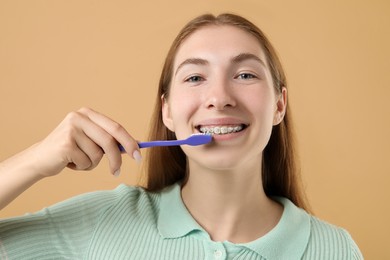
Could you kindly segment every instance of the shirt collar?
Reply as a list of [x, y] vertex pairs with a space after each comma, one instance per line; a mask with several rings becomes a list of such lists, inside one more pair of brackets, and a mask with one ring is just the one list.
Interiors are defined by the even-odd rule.
[[161, 198], [160, 207], [157, 226], [160, 234], [164, 238], [177, 238], [182, 237], [192, 232], [203, 231], [207, 234], [204, 230], [193, 218], [188, 211], [181, 198], [181, 186], [177, 183], [164, 189], [161, 193]]
[[262, 237], [256, 240], [242, 245], [256, 252], [267, 259], [301, 259], [305, 251], [309, 241], [311, 225], [310, 220], [310, 216], [304, 210], [299, 208], [286, 198], [278, 197], [273, 198], [284, 206], [284, 210], [281, 218], [278, 224], [268, 233]]
[[[268, 259], [301, 259], [309, 241], [311, 224], [310, 223], [310, 216], [303, 210], [295, 206], [290, 200], [280, 197], [273, 198], [283, 205], [284, 209], [280, 220], [276, 226], [268, 233], [262, 237], [254, 241], [235, 245], [245, 247]], [[211, 239], [207, 233], [192, 217], [185, 206], [181, 198], [181, 188], [179, 184], [175, 184], [162, 191], [161, 196], [160, 208], [158, 220], [158, 229], [162, 238], [177, 238], [192, 234], [200, 235], [206, 239]]]

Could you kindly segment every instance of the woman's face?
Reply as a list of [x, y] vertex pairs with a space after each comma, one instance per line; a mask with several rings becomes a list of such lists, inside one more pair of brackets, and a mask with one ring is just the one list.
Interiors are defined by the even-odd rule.
[[208, 26], [198, 30], [184, 40], [177, 52], [174, 63], [172, 81], [168, 100], [163, 100], [163, 117], [164, 123], [170, 130], [175, 132], [177, 139], [184, 139], [194, 133], [207, 132], [213, 134], [213, 142], [207, 145], [193, 147], [187, 146], [181, 146], [188, 158], [191, 167], [200, 167], [218, 170], [232, 169], [252, 162], [260, 165], [262, 152], [269, 140], [273, 125], [280, 123], [284, 115], [286, 102], [286, 89], [280, 94], [275, 92], [269, 68], [263, 50], [255, 37], [241, 29], [231, 26]]

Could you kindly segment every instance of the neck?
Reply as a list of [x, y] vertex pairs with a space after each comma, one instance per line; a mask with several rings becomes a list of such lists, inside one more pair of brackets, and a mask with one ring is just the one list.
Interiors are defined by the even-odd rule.
[[212, 240], [217, 241], [229, 241], [237, 243], [242, 243], [252, 241], [262, 236], [271, 230], [277, 223], [281, 216], [283, 210], [281, 206], [267, 197], [264, 192], [261, 179], [261, 163], [248, 164], [238, 169], [228, 170], [217, 170], [203, 169], [190, 164], [190, 172], [188, 180], [182, 189], [182, 197], [185, 204], [191, 214], [194, 218], [210, 235]]

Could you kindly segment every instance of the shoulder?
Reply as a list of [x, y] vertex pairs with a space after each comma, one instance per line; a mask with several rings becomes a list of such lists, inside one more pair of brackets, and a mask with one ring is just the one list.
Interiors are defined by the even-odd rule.
[[130, 186], [123, 184], [121, 184], [114, 189], [110, 190], [104, 190], [89, 192], [79, 195], [75, 196], [71, 198], [49, 207], [48, 210], [53, 214], [63, 212], [61, 213], [67, 212], [82, 211], [87, 214], [91, 212], [101, 211], [105, 211], [114, 207], [121, 203], [128, 202], [128, 205], [135, 202], [140, 201], [153, 201], [153, 197], [157, 197], [155, 195], [151, 194], [146, 191], [141, 187], [134, 186]]
[[306, 251], [306, 255], [307, 259], [363, 259], [361, 252], [349, 233], [344, 229], [329, 223], [318, 218], [314, 216], [310, 215], [311, 229], [309, 242]]
[[130, 186], [122, 184], [112, 191], [111, 190], [112, 202], [112, 206], [111, 210], [118, 208], [122, 210], [137, 211], [158, 211], [161, 193], [156, 193], [147, 191], [142, 187], [134, 186]]
[[124, 185], [120, 185], [112, 190], [90, 192], [79, 195], [44, 209], [38, 212], [18, 217], [0, 220], [0, 260], [2, 255], [7, 255], [9, 259], [51, 259], [55, 258], [74, 259], [86, 252], [93, 242], [106, 243], [109, 236], [123, 235], [128, 226], [135, 227], [141, 223], [151, 224], [155, 223], [154, 216], [158, 208], [159, 194], [149, 193], [142, 188]]
[[27, 225], [31, 225], [39, 222], [60, 223], [63, 227], [65, 222], [74, 225], [74, 222], [81, 223], [97, 223], [101, 217], [109, 212], [121, 209], [121, 208], [127, 211], [134, 211], [143, 208], [155, 208], [159, 200], [159, 194], [150, 193], [141, 187], [124, 185], [126, 184], [122, 184], [111, 190], [102, 190], [84, 193], [55, 204], [34, 213], [28, 213], [22, 216], [0, 220], [0, 229], [8, 223]]
[[124, 214], [130, 217], [140, 215], [137, 213], [142, 212], [150, 214], [158, 211], [160, 198], [160, 193], [155, 193], [149, 192], [142, 187], [136, 186], [130, 186], [125, 184], [121, 184], [112, 190], [102, 191], [97, 191], [81, 195], [71, 199], [68, 203], [73, 207], [80, 207], [80, 203], [83, 204], [83, 208], [86, 210], [91, 209], [91, 211], [100, 212], [100, 215]]
[[130, 186], [125, 184], [121, 184], [118, 186], [113, 190], [109, 191], [111, 194], [111, 196], [117, 200], [125, 199], [138, 200], [144, 200], [151, 201], [151, 202], [157, 199], [160, 195], [160, 193], [155, 193], [145, 190], [145, 188], [138, 186]]
[[316, 217], [299, 208], [286, 198], [280, 197], [276, 199], [284, 205], [284, 211], [282, 217], [278, 225], [281, 230], [283, 230], [283, 236], [287, 244], [283, 247], [291, 246], [295, 243], [294, 249], [301, 248], [300, 255], [303, 253], [302, 259], [356, 259], [356, 260], [363, 259], [361, 252], [349, 233], [344, 229], [331, 224]]

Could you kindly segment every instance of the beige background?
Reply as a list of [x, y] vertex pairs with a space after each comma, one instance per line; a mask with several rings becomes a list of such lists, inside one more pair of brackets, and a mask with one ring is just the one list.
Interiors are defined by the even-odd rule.
[[[367, 259], [390, 259], [389, 239], [390, 225], [390, 176], [389, 158], [390, 152], [390, 109], [387, 102], [390, 95], [390, 5], [388, 0], [357, 1], [353, 0], [312, 1], [308, 0], [284, 1], [241, 0], [237, 1], [177, 1], [65, 0], [0, 0], [0, 161], [43, 138], [60, 122], [67, 112], [88, 106], [104, 113], [123, 124], [137, 139], [145, 138], [157, 83], [167, 49], [179, 29], [191, 18], [205, 12], [219, 13], [225, 11], [235, 12], [249, 18], [263, 29], [277, 48], [288, 75], [290, 86], [290, 100], [295, 118], [303, 175], [311, 203], [317, 216], [349, 230]], [[133, 184], [137, 181], [139, 166], [131, 159], [125, 157], [121, 178], [110, 177], [106, 160], [91, 173], [77, 173], [67, 170], [62, 175], [39, 182], [0, 213], [1, 218], [36, 210], [79, 193], [100, 189], [112, 189], [122, 182]]]

